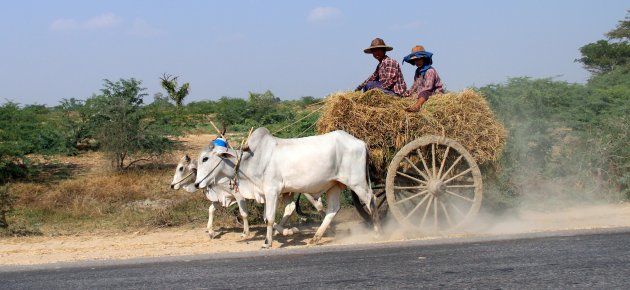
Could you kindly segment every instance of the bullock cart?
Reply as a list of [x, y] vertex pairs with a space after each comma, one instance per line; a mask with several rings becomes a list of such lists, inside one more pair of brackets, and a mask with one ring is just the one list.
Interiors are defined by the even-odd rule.
[[[497, 160], [504, 144], [506, 132], [501, 123], [497, 121], [484, 98], [476, 92], [468, 90], [432, 97], [420, 113], [411, 114], [403, 111], [413, 100], [396, 98], [385, 95], [376, 89], [365, 93], [355, 92], [339, 93], [326, 98], [325, 109], [318, 122], [318, 132], [323, 133], [339, 129], [344, 130], [366, 142], [370, 153], [368, 165], [371, 186], [376, 198], [376, 204], [380, 217], [390, 216], [403, 225], [425, 232], [443, 232], [462, 228], [475, 218], [481, 206], [483, 197], [483, 184], [480, 163], [491, 163]], [[366, 221], [371, 222], [371, 218], [362, 202], [352, 193], [353, 202], [359, 213]]]

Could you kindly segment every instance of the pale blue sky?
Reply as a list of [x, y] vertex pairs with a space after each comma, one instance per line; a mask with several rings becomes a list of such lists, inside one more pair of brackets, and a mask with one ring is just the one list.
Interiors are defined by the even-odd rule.
[[[3, 1], [0, 12], [0, 103], [10, 100], [22, 104], [57, 105], [62, 98], [86, 99], [101, 89], [105, 79], [135, 78], [142, 81], [151, 102], [155, 93], [162, 92], [158, 78], [164, 73], [180, 76], [180, 82], [190, 82], [191, 92], [186, 102], [210, 99], [215, 100], [223, 96], [246, 98], [249, 91], [262, 92], [269, 90], [282, 99], [294, 99], [303, 96], [323, 97], [334, 91], [353, 89], [373, 71], [378, 62], [362, 52], [374, 37], [380, 37], [395, 49], [387, 54], [399, 61], [418, 43], [434, 54], [434, 65], [449, 90], [504, 82], [510, 77], [554, 78], [583, 84], [589, 75], [574, 59], [579, 58], [579, 47], [601, 39], [626, 16], [630, 2], [614, 0], [600, 1], [569, 0], [503, 1], [247, 1], [22, 1]], [[412, 82], [413, 66], [405, 64], [402, 69], [409, 86]]]

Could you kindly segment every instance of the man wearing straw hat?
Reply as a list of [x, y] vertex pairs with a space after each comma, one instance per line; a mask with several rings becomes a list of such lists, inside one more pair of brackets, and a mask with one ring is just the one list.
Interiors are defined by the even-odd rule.
[[413, 47], [411, 53], [404, 58], [403, 61], [411, 64], [417, 66], [414, 76], [414, 83], [410, 90], [406, 91], [403, 96], [417, 99], [416, 103], [410, 107], [405, 109], [408, 112], [415, 112], [419, 111], [424, 103], [428, 100], [431, 95], [444, 92], [443, 88], [443, 84], [436, 70], [432, 66], [432, 53], [425, 50], [423, 46], [419, 45]]
[[407, 89], [399, 64], [393, 59], [386, 55], [386, 51], [390, 51], [394, 48], [387, 46], [383, 40], [379, 38], [375, 38], [371, 43], [370, 47], [363, 50], [367, 54], [372, 54], [375, 59], [379, 62], [374, 73], [358, 86], [355, 91], [365, 91], [376, 88], [392, 95], [402, 95]]

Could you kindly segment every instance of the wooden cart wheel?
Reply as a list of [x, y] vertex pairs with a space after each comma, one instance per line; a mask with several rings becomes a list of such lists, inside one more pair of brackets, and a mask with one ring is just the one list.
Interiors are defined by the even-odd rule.
[[[382, 220], [386, 217], [388, 210], [387, 200], [384, 188], [373, 188], [373, 193], [376, 198], [376, 205], [378, 209], [379, 213], [379, 219]], [[372, 216], [368, 213], [365, 205], [353, 191], [351, 193], [353, 204], [357, 210], [360, 216], [368, 223], [372, 224]]]
[[386, 195], [391, 213], [402, 224], [428, 232], [436, 232], [452, 230], [463, 227], [477, 215], [482, 201], [482, 178], [478, 165], [467, 150], [457, 142], [449, 138], [429, 135], [417, 139], [404, 146], [393, 158], [388, 168], [386, 179]]

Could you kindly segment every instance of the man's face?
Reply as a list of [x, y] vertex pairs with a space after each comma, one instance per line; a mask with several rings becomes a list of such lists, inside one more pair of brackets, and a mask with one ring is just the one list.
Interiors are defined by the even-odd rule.
[[424, 58], [418, 58], [420, 59], [415, 59], [415, 65], [418, 67], [420, 67], [424, 65]]
[[379, 61], [379, 62], [385, 57], [385, 53], [387, 51], [383, 48], [376, 48], [371, 50], [373, 57]]

